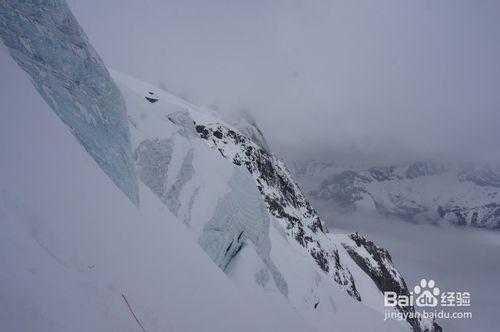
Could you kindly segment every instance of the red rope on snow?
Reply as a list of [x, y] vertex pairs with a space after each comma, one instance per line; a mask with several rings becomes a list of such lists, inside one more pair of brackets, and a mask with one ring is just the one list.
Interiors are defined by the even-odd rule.
[[135, 314], [130, 305], [125, 295], [123, 293], [121, 294], [124, 300], [135, 320], [141, 328], [143, 332], [147, 332], [146, 331], [144, 327], [138, 318]]

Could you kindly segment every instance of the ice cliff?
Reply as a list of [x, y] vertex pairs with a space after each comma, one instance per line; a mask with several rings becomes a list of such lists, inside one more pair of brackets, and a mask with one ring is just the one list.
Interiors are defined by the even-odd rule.
[[139, 201], [137, 182], [133, 166], [125, 104], [120, 92], [111, 78], [104, 64], [89, 42], [64, 0], [24, 1], [7, 0], [0, 2], [0, 36], [11, 55], [18, 64], [30, 77], [36, 89], [61, 120], [67, 125], [78, 140], [114, 182], [136, 205]]

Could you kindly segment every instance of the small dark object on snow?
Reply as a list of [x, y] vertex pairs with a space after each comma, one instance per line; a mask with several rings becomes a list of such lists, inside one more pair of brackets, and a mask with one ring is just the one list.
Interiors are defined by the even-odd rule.
[[158, 99], [157, 98], [153, 98], [145, 97], [149, 102], [154, 103], [158, 101]]
[[158, 101], [160, 99], [156, 97], [151, 97], [145, 96], [145, 97], [149, 102], [154, 103]]
[[148, 92], [149, 96], [145, 96], [145, 97], [149, 102], [154, 103], [158, 101], [159, 99], [155, 94], [154, 92], [150, 91]]
[[314, 308], [316, 309], [319, 304], [319, 302], [318, 302], [314, 304]]

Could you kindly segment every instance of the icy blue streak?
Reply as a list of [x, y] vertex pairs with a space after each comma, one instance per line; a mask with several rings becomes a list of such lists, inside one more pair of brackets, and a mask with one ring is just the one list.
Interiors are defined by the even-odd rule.
[[65, 2], [61, 0], [30, 0], [26, 1], [2, 0], [0, 4], [0, 36], [15, 61], [30, 77], [36, 89], [61, 120], [67, 125], [78, 140], [104, 171], [135, 205], [139, 204], [138, 185], [133, 166], [128, 124], [125, 105], [122, 95], [111, 78], [104, 64], [90, 43]]

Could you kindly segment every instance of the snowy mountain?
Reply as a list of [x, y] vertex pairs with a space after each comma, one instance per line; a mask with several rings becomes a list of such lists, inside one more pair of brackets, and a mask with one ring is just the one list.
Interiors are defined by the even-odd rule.
[[[406, 322], [384, 321], [382, 292], [388, 290], [407, 295], [409, 291], [403, 278], [394, 266], [389, 252], [358, 234], [330, 234], [295, 182], [284, 163], [271, 152], [259, 127], [251, 120], [228, 123], [217, 113], [190, 103], [166, 91], [115, 71], [109, 72], [88, 41], [66, 4], [59, 0], [39, 1], [5, 1], [0, 3], [0, 33], [4, 46], [0, 50], [2, 111], [7, 114], [1, 124], [1, 190], [0, 211], [1, 225], [0, 318], [2, 329], [14, 331], [121, 330], [230, 331], [326, 331], [332, 329], [402, 331], [440, 330], [433, 322], [410, 319]], [[412, 313], [413, 306], [394, 309]]]
[[[352, 250], [362, 245], [351, 245], [349, 235], [340, 238], [328, 234], [319, 217], [302, 194], [283, 162], [226, 122], [217, 113], [191, 104], [167, 92], [123, 74], [113, 71], [112, 75], [124, 95], [129, 116], [136, 169], [139, 179], [187, 226], [201, 246], [218, 266], [242, 288], [283, 296], [305, 317], [309, 324], [322, 330], [336, 324], [338, 290], [343, 290], [347, 296], [368, 306], [376, 311], [383, 312], [381, 293], [384, 289], [377, 284], [377, 279], [385, 279], [398, 286], [390, 289], [407, 294], [408, 290], [402, 278], [369, 274], [366, 270], [380, 270], [381, 259], [353, 259]], [[420, 321], [410, 321], [418, 331], [422, 326]], [[155, 95], [157, 100], [153, 104], [145, 97]]]
[[340, 210], [347, 212], [355, 210], [376, 211], [382, 214], [390, 214], [414, 221], [426, 221], [434, 223], [447, 222], [456, 225], [490, 229], [500, 229], [500, 172], [490, 167], [419, 161], [399, 166], [386, 166], [361, 169], [324, 164], [318, 169], [318, 163], [298, 163], [294, 171], [308, 188], [311, 197], [318, 200], [331, 202]]

